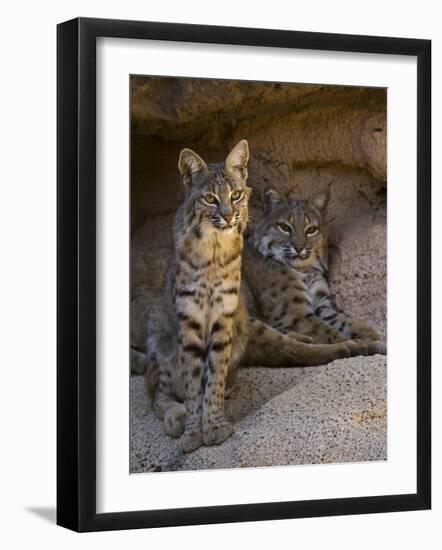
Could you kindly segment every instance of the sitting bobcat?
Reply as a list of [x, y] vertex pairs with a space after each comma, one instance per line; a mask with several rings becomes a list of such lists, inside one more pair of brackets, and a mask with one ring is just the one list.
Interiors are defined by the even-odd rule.
[[154, 303], [149, 313], [147, 345], [148, 353], [147, 386], [156, 412], [164, 421], [166, 432], [173, 437], [181, 437], [180, 444], [183, 452], [190, 452], [201, 446], [219, 444], [231, 435], [232, 427], [224, 415], [224, 398], [226, 386], [239, 363], [272, 366], [315, 365], [327, 363], [337, 358], [381, 351], [377, 343], [348, 340], [326, 345], [306, 344], [312, 338], [294, 333], [288, 336], [257, 319], [249, 318], [245, 297], [248, 292], [245, 284], [241, 283], [241, 266], [243, 247], [243, 236], [248, 217], [248, 200], [251, 191], [247, 184], [248, 143], [244, 140], [237, 144], [227, 157], [225, 163], [207, 165], [199, 156], [189, 149], [181, 150], [178, 164], [186, 190], [185, 200], [176, 213], [173, 230], [174, 246], [162, 293]]
[[330, 343], [339, 342], [349, 339], [380, 340], [379, 334], [364, 322], [346, 317], [343, 313], [337, 311], [332, 303], [327, 276], [327, 239], [324, 215], [329, 199], [329, 190], [325, 189], [307, 200], [299, 200], [291, 194], [286, 198], [273, 189], [266, 192], [264, 214], [247, 241], [243, 263], [247, 281], [252, 291], [253, 299], [248, 308], [257, 310], [261, 319], [279, 331], [286, 333], [294, 331], [310, 336], [316, 343]]

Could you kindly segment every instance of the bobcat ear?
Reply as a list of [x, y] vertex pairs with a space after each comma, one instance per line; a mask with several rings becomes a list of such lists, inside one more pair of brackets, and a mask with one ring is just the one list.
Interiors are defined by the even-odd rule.
[[178, 167], [183, 179], [184, 185], [190, 185], [193, 177], [207, 166], [205, 162], [194, 152], [191, 150], [186, 148], [181, 151], [179, 156]]
[[266, 213], [270, 211], [281, 204], [285, 201], [284, 197], [277, 191], [273, 189], [270, 189], [265, 192], [264, 201], [264, 209]]
[[248, 175], [247, 168], [249, 157], [249, 149], [247, 140], [243, 139], [233, 148], [227, 157], [225, 163], [225, 168], [230, 171], [236, 173], [245, 181]]
[[324, 213], [329, 201], [330, 197], [330, 192], [329, 188], [325, 188], [313, 196], [309, 199], [309, 203], [322, 214]]

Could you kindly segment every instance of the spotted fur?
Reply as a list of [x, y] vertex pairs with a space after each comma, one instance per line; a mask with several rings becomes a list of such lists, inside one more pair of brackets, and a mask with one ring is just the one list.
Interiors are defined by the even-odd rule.
[[254, 292], [256, 304], [264, 320], [278, 330], [285, 333], [298, 332], [311, 337], [315, 343], [333, 343], [351, 339], [380, 340], [378, 333], [364, 322], [350, 318], [335, 308], [332, 301], [327, 275], [327, 233], [324, 215], [329, 199], [328, 188], [307, 200], [300, 200], [292, 196], [284, 197], [274, 190], [267, 191], [264, 214], [251, 235], [246, 247], [245, 266], [248, 281]]
[[174, 225], [174, 247], [161, 295], [154, 302], [150, 310], [147, 331], [147, 387], [157, 413], [164, 421], [166, 432], [173, 437], [181, 437], [180, 442], [183, 452], [190, 452], [202, 445], [220, 444], [231, 435], [233, 427], [224, 415], [224, 400], [226, 387], [232, 384], [236, 368], [240, 365], [292, 366], [324, 364], [337, 358], [373, 352], [373, 347], [365, 343], [348, 340], [328, 345], [310, 345], [311, 338], [297, 333], [286, 335], [248, 313], [246, 302], [251, 291], [246, 281], [241, 281], [241, 269], [243, 246], [243, 236], [247, 221], [250, 190], [247, 186], [248, 145], [244, 139], [231, 152], [224, 163], [207, 165], [198, 155], [186, 148], [180, 154], [179, 167], [186, 190], [186, 196], [176, 215]]
[[[232, 348], [234, 318], [237, 310], [240, 291], [240, 277], [243, 234], [247, 220], [250, 189], [246, 186], [248, 153], [247, 141], [242, 141], [231, 151], [224, 164], [207, 164], [197, 155], [188, 149], [182, 150], [179, 160], [179, 167], [187, 192], [186, 199], [177, 213], [174, 225], [174, 255], [167, 274], [165, 290], [161, 299], [155, 306], [150, 321], [148, 345], [152, 360], [159, 365], [159, 377], [154, 399], [155, 409], [164, 420], [166, 431], [173, 436], [181, 436], [181, 446], [186, 453], [203, 444], [210, 445], [221, 443], [232, 433], [232, 427], [224, 416], [224, 395]], [[175, 396], [181, 397], [185, 404], [178, 403]]]

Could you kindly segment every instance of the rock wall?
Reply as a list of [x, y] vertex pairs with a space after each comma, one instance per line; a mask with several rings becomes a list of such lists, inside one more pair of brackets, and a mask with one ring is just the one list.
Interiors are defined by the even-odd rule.
[[[180, 149], [188, 146], [209, 162], [223, 160], [230, 148], [243, 138], [248, 140], [250, 148], [249, 185], [253, 188], [252, 216], [260, 215], [262, 191], [270, 187], [296, 191], [300, 197], [305, 197], [326, 185], [331, 185], [332, 196], [328, 211], [331, 233], [330, 263], [332, 288], [338, 306], [349, 314], [369, 321], [386, 336], [386, 89], [333, 86], [225, 81], [136, 76], [131, 79], [132, 151], [131, 173], [133, 253], [133, 287], [149, 292], [161, 287], [166, 255], [165, 249], [171, 242], [171, 219], [182, 197], [182, 185], [178, 176], [177, 161]], [[141, 349], [144, 344], [143, 336], [139, 329], [143, 322], [142, 318], [132, 322], [133, 338]]]

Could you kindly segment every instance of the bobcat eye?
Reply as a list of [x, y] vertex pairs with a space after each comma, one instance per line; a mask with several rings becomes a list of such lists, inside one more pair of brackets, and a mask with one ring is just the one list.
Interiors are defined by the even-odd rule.
[[217, 201], [216, 197], [212, 194], [207, 194], [202, 198], [209, 204], [215, 204]]
[[240, 190], [234, 190], [231, 194], [231, 200], [233, 200], [235, 201], [241, 198], [242, 194], [242, 191]]
[[282, 223], [278, 223], [278, 228], [285, 233], [289, 233], [291, 232], [291, 228], [288, 224], [281, 222]]
[[309, 237], [311, 237], [317, 234], [319, 230], [316, 226], [310, 226], [305, 230], [305, 234]]

